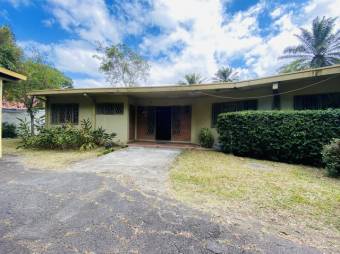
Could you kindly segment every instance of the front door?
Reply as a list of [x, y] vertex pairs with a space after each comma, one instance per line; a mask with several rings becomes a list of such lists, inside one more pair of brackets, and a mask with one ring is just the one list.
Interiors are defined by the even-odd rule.
[[171, 107], [157, 107], [156, 110], [156, 139], [159, 140], [170, 141], [171, 139]]

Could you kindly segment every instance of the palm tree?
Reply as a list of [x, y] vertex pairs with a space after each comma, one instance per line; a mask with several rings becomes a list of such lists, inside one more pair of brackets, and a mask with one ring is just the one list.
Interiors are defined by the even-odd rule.
[[291, 58], [299, 61], [297, 63], [297, 68], [303, 68], [301, 69], [321, 67], [336, 64], [340, 62], [340, 30], [338, 30], [334, 33], [332, 33], [335, 23], [336, 18], [327, 18], [323, 17], [320, 21], [319, 17], [318, 17], [313, 20], [312, 28], [311, 32], [303, 28], [300, 28], [301, 34], [295, 36], [299, 39], [300, 43], [299, 45], [285, 48], [284, 55], [279, 58]]
[[202, 78], [200, 74], [194, 73], [189, 73], [191, 74], [186, 74], [183, 81], [179, 81], [179, 84], [182, 85], [188, 85], [199, 84], [203, 83], [205, 79]]
[[213, 78], [213, 81], [218, 82], [230, 82], [234, 81], [238, 79], [237, 75], [238, 73], [233, 71], [233, 69], [228, 67], [222, 67], [219, 69], [218, 70]]

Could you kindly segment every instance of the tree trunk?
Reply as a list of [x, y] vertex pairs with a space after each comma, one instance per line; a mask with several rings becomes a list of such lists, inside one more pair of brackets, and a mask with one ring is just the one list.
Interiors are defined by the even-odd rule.
[[32, 110], [33, 109], [29, 109], [27, 110], [30, 116], [31, 130], [31, 135], [34, 135], [35, 133], [34, 118], [34, 114]]

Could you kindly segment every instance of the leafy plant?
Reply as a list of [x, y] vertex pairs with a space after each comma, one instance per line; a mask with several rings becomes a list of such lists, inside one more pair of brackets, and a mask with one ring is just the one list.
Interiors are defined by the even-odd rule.
[[16, 126], [14, 124], [10, 124], [6, 122], [5, 122], [3, 123], [2, 124], [2, 137], [5, 138], [13, 138], [17, 137], [17, 135]]
[[333, 139], [331, 143], [327, 145], [324, 146], [322, 153], [322, 158], [325, 165], [326, 170], [329, 176], [335, 177], [339, 177], [340, 175], [340, 139]]
[[236, 155], [252, 157], [292, 163], [299, 163], [320, 166], [322, 165], [322, 157], [321, 152], [324, 145], [329, 143], [332, 138], [340, 138], [340, 109], [334, 110], [315, 110], [293, 111], [249, 111], [220, 114], [218, 118], [217, 129], [220, 136], [220, 141], [223, 152], [232, 153]]
[[104, 129], [100, 128], [94, 129], [90, 120], [85, 120], [85, 119], [81, 121], [80, 128], [76, 128], [73, 124], [66, 124], [62, 126], [50, 127], [39, 127], [37, 135], [32, 135], [30, 129], [30, 125], [24, 120], [21, 121], [19, 125], [19, 135], [22, 140], [22, 147], [28, 148], [51, 149], [74, 149], [87, 150], [95, 148], [97, 146], [105, 146], [105, 144], [110, 142], [114, 145], [113, 138], [117, 135], [113, 133], [107, 133]]
[[201, 146], [207, 148], [211, 148], [213, 146], [214, 142], [214, 137], [211, 131], [211, 129], [207, 128], [202, 128], [199, 134], [199, 142]]

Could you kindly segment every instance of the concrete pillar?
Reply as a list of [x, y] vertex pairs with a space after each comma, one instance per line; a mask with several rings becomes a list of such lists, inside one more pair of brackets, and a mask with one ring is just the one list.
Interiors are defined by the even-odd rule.
[[279, 85], [278, 83], [274, 83], [272, 86], [273, 97], [272, 102], [272, 110], [280, 110], [281, 108], [281, 103], [279, 91]]

